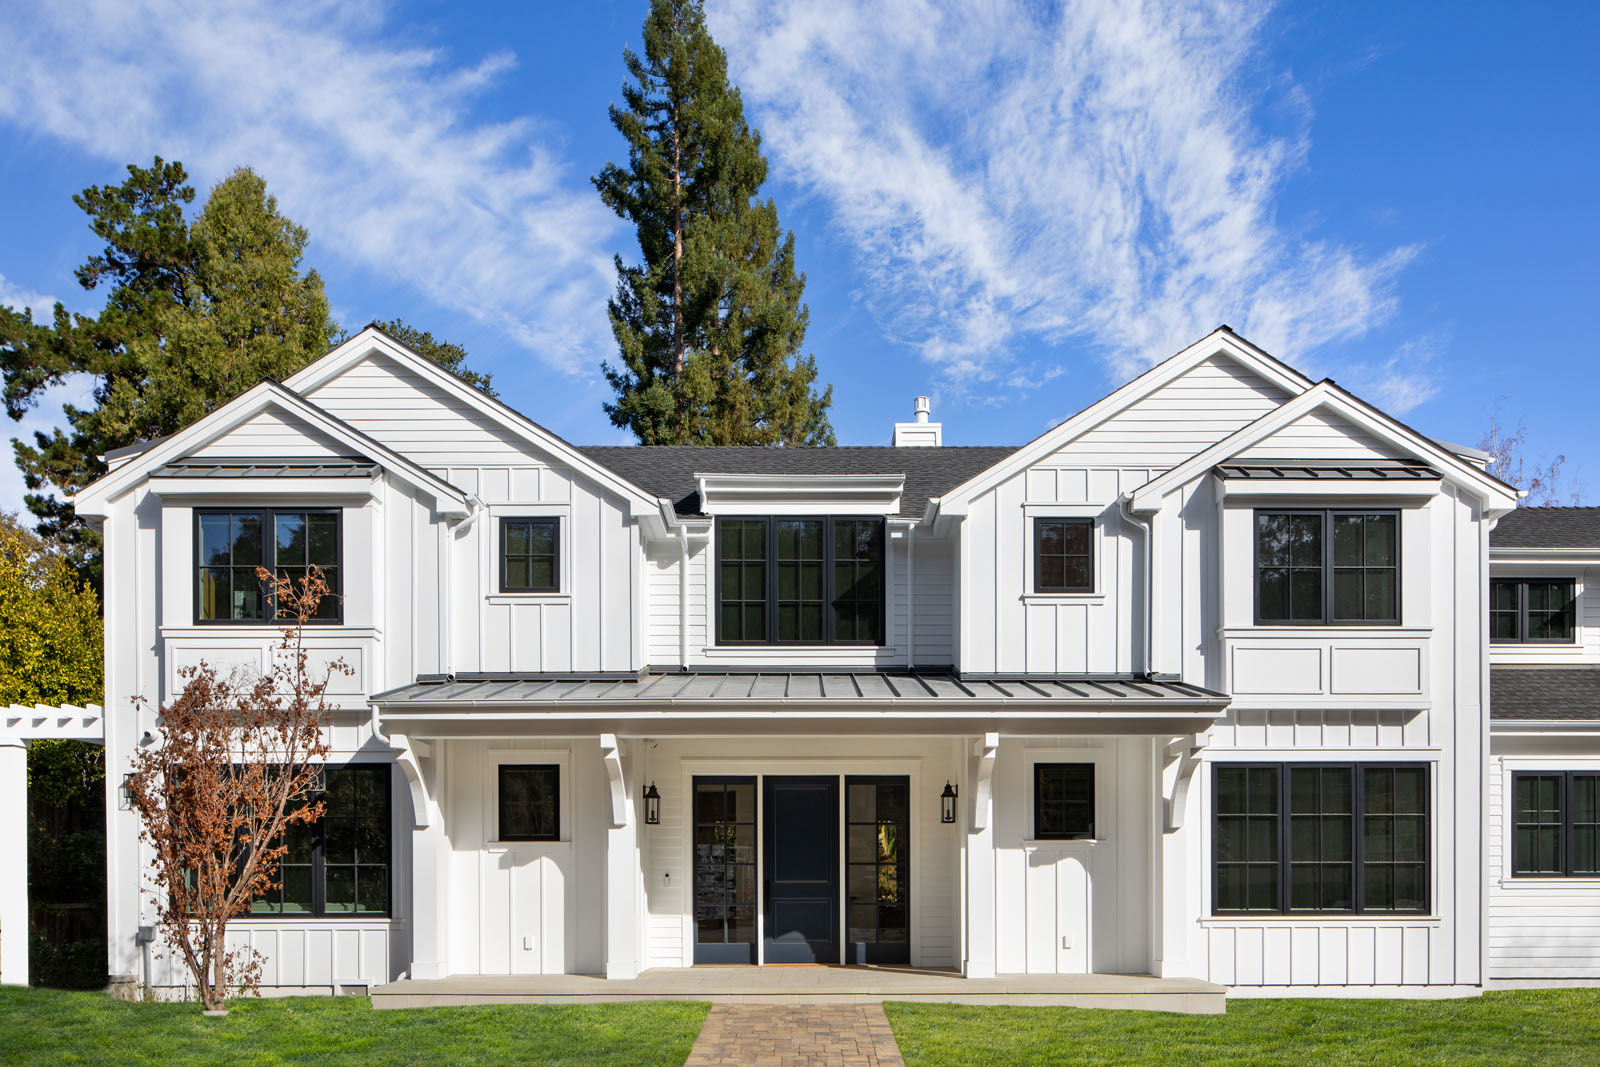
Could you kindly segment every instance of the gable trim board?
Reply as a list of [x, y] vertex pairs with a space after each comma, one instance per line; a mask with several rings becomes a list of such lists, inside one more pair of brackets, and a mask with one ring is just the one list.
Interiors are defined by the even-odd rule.
[[89, 518], [105, 518], [112, 500], [164, 465], [182, 460], [261, 413], [276, 410], [300, 420], [347, 448], [354, 455], [368, 458], [432, 500], [443, 516], [457, 521], [470, 515], [474, 506], [468, 495], [329, 413], [282, 384], [268, 379], [181, 431], [171, 435], [78, 492], [70, 501], [78, 513]]

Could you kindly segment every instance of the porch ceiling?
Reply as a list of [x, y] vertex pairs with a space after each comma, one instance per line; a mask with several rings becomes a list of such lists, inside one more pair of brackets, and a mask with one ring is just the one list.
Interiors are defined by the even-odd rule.
[[759, 672], [695, 672], [602, 677], [562, 675], [529, 677], [483, 675], [431, 678], [371, 698], [385, 722], [415, 724], [438, 736], [487, 736], [514, 723], [517, 732], [600, 731], [654, 736], [750, 733], [899, 733], [942, 734], [999, 731], [1010, 734], [1097, 733], [1188, 733], [1206, 729], [1228, 704], [1228, 697], [1187, 683], [1129, 675], [965, 679], [950, 673], [875, 671], [763, 671]]

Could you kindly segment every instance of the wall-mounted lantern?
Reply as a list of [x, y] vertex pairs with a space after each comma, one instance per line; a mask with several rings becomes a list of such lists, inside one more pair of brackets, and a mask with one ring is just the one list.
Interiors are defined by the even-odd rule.
[[661, 796], [653, 780], [644, 790], [643, 795], [645, 806], [645, 823], [649, 825], [658, 825], [660, 821], [660, 806]]
[[953, 824], [956, 820], [956, 809], [957, 791], [948, 779], [941, 796], [941, 822], [945, 824]]
[[118, 791], [120, 810], [132, 810], [132, 794], [131, 781], [133, 777], [133, 773], [125, 773]]

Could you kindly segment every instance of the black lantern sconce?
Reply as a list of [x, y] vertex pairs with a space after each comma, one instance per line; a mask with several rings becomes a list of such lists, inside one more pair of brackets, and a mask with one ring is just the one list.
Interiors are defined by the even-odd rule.
[[941, 823], [946, 824], [953, 824], [956, 820], [956, 803], [958, 792], [948, 779], [941, 796]]
[[643, 795], [645, 806], [645, 824], [650, 825], [658, 825], [660, 821], [660, 805], [661, 797], [653, 780], [644, 790]]

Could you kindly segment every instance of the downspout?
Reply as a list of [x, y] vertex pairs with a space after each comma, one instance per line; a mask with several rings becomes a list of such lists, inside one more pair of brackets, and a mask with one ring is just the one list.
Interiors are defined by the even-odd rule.
[[1141, 519], [1131, 510], [1132, 494], [1121, 494], [1118, 499], [1119, 511], [1125, 520], [1141, 529], [1144, 548], [1144, 610], [1145, 620], [1144, 647], [1145, 671], [1149, 676], [1157, 674], [1155, 650], [1153, 547], [1153, 516], [1148, 520]]
[[688, 665], [689, 639], [689, 581], [688, 574], [690, 555], [687, 527], [679, 525], [677, 530], [680, 547], [679, 600], [679, 624], [680, 668], [687, 669]]
[[907, 667], [914, 670], [916, 665], [914, 650], [915, 618], [914, 607], [914, 591], [915, 587], [914, 572], [914, 527], [908, 527], [906, 531], [907, 551]]

